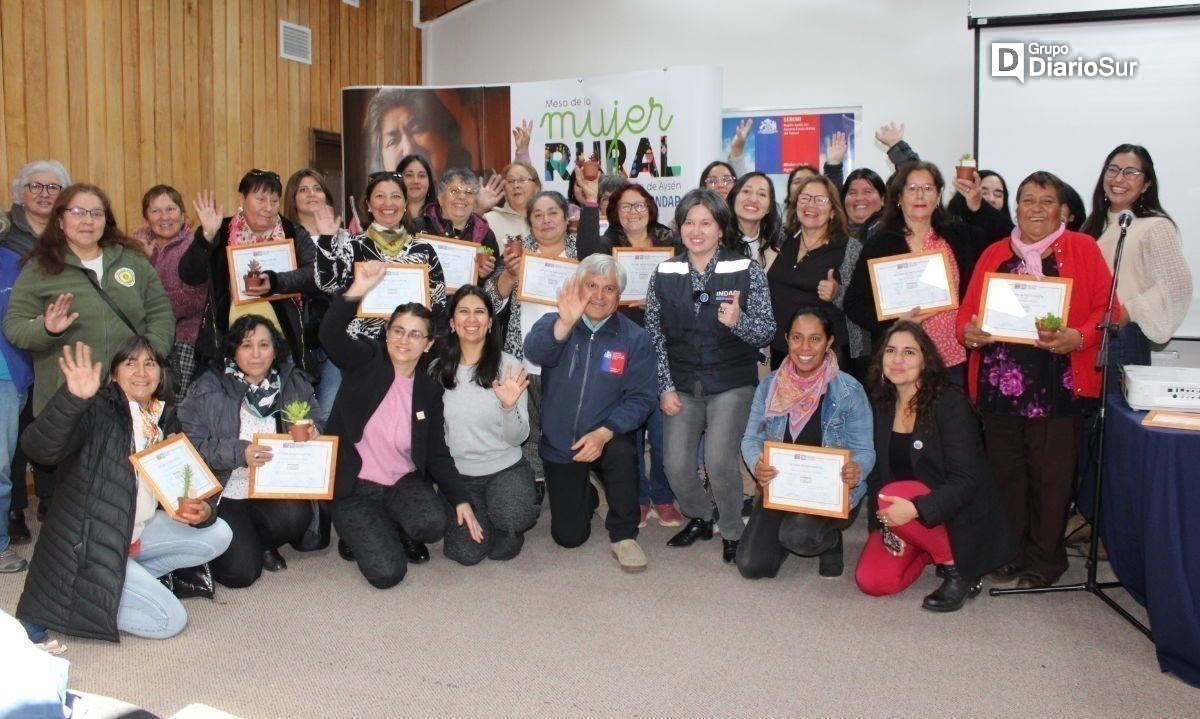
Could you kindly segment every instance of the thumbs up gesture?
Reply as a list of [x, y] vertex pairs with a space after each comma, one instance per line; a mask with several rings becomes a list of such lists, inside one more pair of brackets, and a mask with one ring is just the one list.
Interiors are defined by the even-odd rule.
[[740, 291], [734, 291], [728, 300], [718, 307], [718, 319], [720, 323], [731, 329], [735, 327], [737, 323], [741, 313], [739, 301], [740, 295]]
[[838, 291], [839, 284], [835, 276], [835, 269], [830, 268], [825, 279], [818, 283], [817, 292], [819, 299], [826, 302], [831, 302]]

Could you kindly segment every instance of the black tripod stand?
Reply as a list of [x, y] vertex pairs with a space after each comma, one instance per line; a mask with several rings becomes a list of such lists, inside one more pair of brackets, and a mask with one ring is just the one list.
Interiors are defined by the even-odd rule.
[[1121, 230], [1114, 257], [1113, 275], [1108, 301], [1103, 319], [1097, 327], [1102, 333], [1096, 367], [1101, 370], [1101, 389], [1098, 416], [1095, 464], [1096, 470], [1096, 480], [1092, 502], [1092, 531], [1087, 556], [1087, 578], [1081, 583], [1053, 585], [1037, 588], [993, 588], [988, 591], [991, 596], [1002, 596], [1014, 594], [1039, 594], [1084, 591], [1097, 596], [1128, 622], [1152, 639], [1151, 631], [1107, 594], [1106, 590], [1123, 587], [1120, 581], [1098, 582], [1098, 557], [1104, 473], [1104, 454], [1106, 427], [1107, 400], [1109, 391], [1110, 341], [1120, 327], [1113, 319], [1113, 307], [1116, 297], [1117, 281], [1126, 233], [1133, 216], [1128, 210], [1121, 214], [1119, 219]]

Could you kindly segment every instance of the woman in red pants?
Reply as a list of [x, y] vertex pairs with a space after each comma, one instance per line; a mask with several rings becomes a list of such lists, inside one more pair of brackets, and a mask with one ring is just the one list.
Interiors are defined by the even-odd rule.
[[876, 463], [868, 478], [868, 499], [872, 517], [870, 533], [856, 569], [856, 581], [864, 593], [877, 596], [899, 593], [914, 582], [930, 562], [937, 565], [943, 584], [924, 599], [923, 606], [931, 611], [953, 612], [981, 591], [980, 577], [1013, 558], [1017, 549], [1004, 515], [1000, 497], [984, 452], [977, 415], [962, 392], [948, 384], [947, 372], [932, 341], [916, 322], [899, 321], [886, 330], [868, 372], [868, 388], [873, 404]]

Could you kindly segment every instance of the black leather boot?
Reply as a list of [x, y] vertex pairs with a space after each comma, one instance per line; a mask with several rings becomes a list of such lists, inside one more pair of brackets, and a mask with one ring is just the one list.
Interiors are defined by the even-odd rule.
[[12, 544], [23, 544], [31, 541], [31, 532], [26, 522], [23, 510], [10, 510], [8, 514], [8, 524], [7, 533]]
[[739, 543], [740, 540], [734, 540], [722, 539], [722, 543], [723, 547], [722, 552], [722, 558], [725, 563], [732, 564], [736, 563], [736, 556]]
[[844, 570], [843, 541], [841, 532], [838, 532], [836, 544], [830, 549], [823, 552], [819, 555], [819, 575], [823, 577], [839, 577], [843, 574]]
[[924, 598], [923, 607], [928, 610], [940, 612], [950, 612], [959, 610], [968, 598], [973, 598], [980, 593], [982, 585], [981, 580], [969, 581], [960, 575], [955, 565], [941, 565], [944, 577], [942, 585], [932, 593]]
[[400, 539], [404, 552], [409, 561], [414, 564], [420, 564], [429, 561], [430, 555], [426, 545], [414, 539], [401, 527], [397, 526], [399, 531]]
[[700, 539], [705, 540], [711, 540], [713, 536], [713, 522], [700, 519], [691, 519], [685, 527], [667, 542], [667, 546], [672, 547], [685, 547], [691, 545]]

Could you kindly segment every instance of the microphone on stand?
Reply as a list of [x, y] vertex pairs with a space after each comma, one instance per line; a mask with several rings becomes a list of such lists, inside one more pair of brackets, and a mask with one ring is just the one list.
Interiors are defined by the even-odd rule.
[[1118, 214], [1118, 224], [1122, 231], [1122, 237], [1124, 236], [1125, 232], [1131, 224], [1134, 218], [1134, 214], [1129, 210], [1125, 210]]

